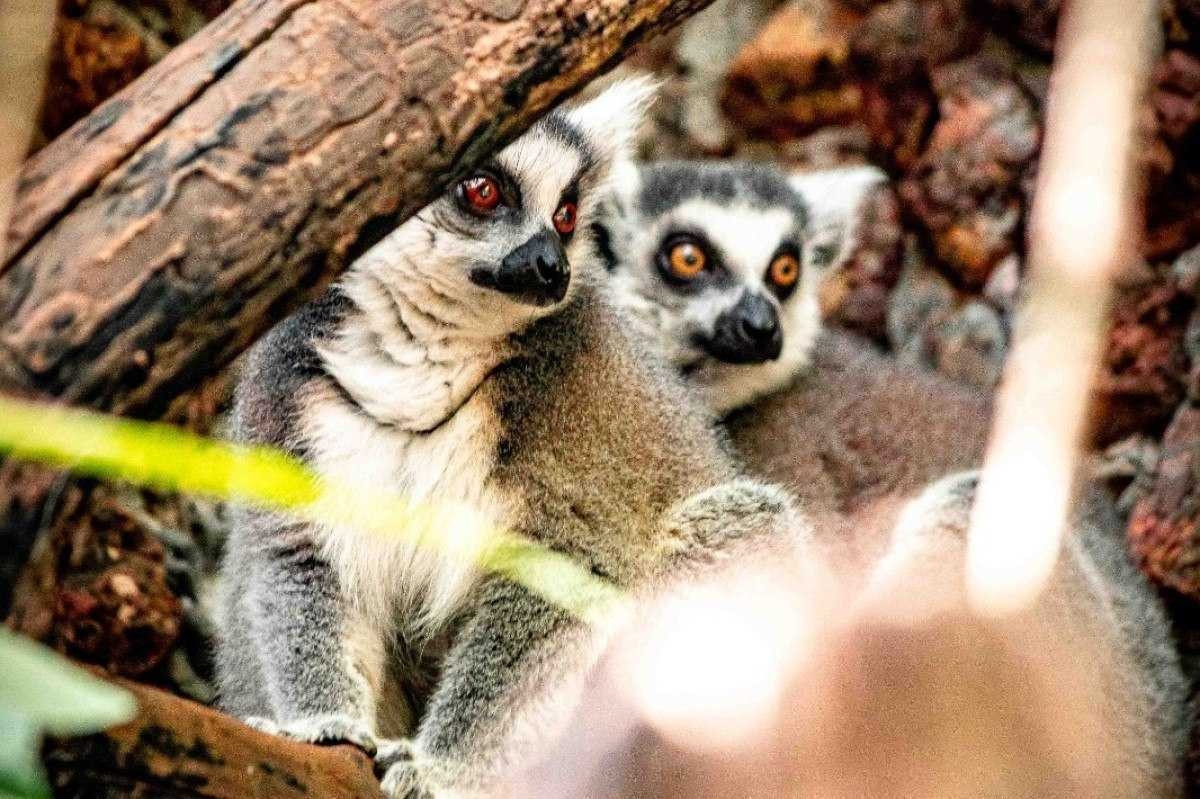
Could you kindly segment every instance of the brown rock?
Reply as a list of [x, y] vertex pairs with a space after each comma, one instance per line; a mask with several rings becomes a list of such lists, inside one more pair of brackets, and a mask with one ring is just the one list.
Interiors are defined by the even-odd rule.
[[110, 24], [60, 17], [57, 24], [40, 127], [46, 139], [53, 139], [106, 99], [136, 78], [150, 63], [144, 42], [134, 31], [116, 24]]
[[163, 663], [177, 641], [182, 623], [182, 606], [168, 583], [163, 544], [152, 532], [153, 521], [145, 517], [120, 494], [107, 486], [85, 487], [70, 485], [61, 509], [47, 532], [46, 545], [36, 551], [16, 592], [10, 627], [39, 639], [74, 658], [103, 667], [111, 673], [131, 677], [143, 676]]
[[1187, 360], [1183, 345], [1183, 332], [1195, 301], [1170, 280], [1161, 280], [1150, 285], [1127, 290], [1117, 299], [1101, 372], [1097, 380], [1094, 436], [1098, 444], [1105, 444], [1135, 432], [1161, 429], [1184, 396], [1183, 376], [1187, 370]]
[[936, 110], [936, 99], [927, 83], [921, 82], [897, 85], [888, 85], [868, 79], [861, 84], [863, 98], [862, 119], [871, 135], [877, 159], [895, 171], [907, 172], [915, 166], [935, 120]]
[[731, 119], [749, 133], [773, 139], [785, 139], [804, 134], [826, 125], [848, 123], [859, 115], [862, 104], [862, 93], [850, 69], [850, 41], [861, 19], [861, 14], [838, 4], [808, 4], [790, 3], [775, 14], [756, 39], [743, 50], [731, 65], [722, 100], [722, 107]]
[[1017, 42], [1034, 50], [1040, 54], [1050, 56], [1053, 52], [1061, 0], [985, 0], [989, 21], [995, 29], [1003, 32]]
[[1151, 493], [1136, 505], [1128, 529], [1130, 544], [1143, 571], [1160, 584], [1171, 588], [1194, 600], [1200, 598], [1200, 531], [1196, 525], [1200, 516], [1200, 482], [1196, 479], [1200, 470], [1200, 407], [1186, 403], [1177, 412], [1166, 433]]
[[1153, 260], [1170, 258], [1200, 240], [1200, 160], [1197, 156], [1200, 139], [1200, 58], [1178, 48], [1167, 51], [1156, 70], [1145, 121], [1147, 143], [1142, 154], [1142, 162], [1146, 165], [1150, 190], [1147, 206], [1147, 233], [1142, 248], [1143, 257]]
[[982, 36], [982, 28], [975, 17], [970, 14], [966, 0], [892, 0], [872, 9], [853, 36], [852, 52], [860, 72], [889, 84], [910, 80], [945, 62], [965, 56], [977, 47]]
[[900, 223], [899, 206], [894, 193], [890, 188], [883, 188], [873, 193], [865, 206], [859, 244], [847, 264], [823, 280], [820, 291], [821, 312], [829, 323], [855, 331], [880, 341], [886, 338], [888, 298], [899, 279], [901, 262], [900, 249], [902, 230]]
[[933, 87], [939, 99], [940, 118], [920, 159], [900, 187], [900, 196], [906, 207], [930, 233], [938, 259], [968, 288], [981, 288], [995, 264], [1019, 249], [1024, 203], [1022, 197], [1022, 177], [1031, 164], [1038, 147], [1040, 128], [1034, 105], [1004, 65], [983, 57], [965, 60], [933, 71]]

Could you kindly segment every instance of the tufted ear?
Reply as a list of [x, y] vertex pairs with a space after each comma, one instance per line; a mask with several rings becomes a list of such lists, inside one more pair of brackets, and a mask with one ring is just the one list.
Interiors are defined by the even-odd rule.
[[656, 97], [659, 89], [659, 83], [649, 78], [640, 77], [617, 80], [592, 98], [576, 106], [564, 109], [564, 118], [581, 131], [591, 147], [609, 161], [628, 156], [638, 131], [644, 120], [645, 113]]
[[803, 258], [805, 267], [821, 270], [839, 267], [847, 260], [858, 240], [865, 202], [875, 188], [887, 181], [887, 175], [877, 167], [865, 165], [794, 174], [790, 179], [791, 185], [804, 201], [808, 213], [807, 232]]

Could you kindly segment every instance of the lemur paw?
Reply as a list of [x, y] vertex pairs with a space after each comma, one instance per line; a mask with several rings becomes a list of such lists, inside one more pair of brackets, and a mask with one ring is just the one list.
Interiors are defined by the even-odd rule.
[[777, 487], [746, 479], [738, 479], [695, 494], [675, 506], [665, 517], [664, 522], [671, 548], [678, 554], [717, 554], [731, 544], [764, 534], [779, 535], [802, 533], [805, 529], [787, 493]]
[[285, 722], [278, 722], [264, 717], [250, 717], [245, 720], [246, 724], [258, 730], [305, 743], [320, 744], [351, 744], [374, 756], [378, 747], [373, 733], [362, 723], [342, 714], [326, 714], [318, 716], [295, 719]]
[[414, 758], [412, 741], [408, 739], [385, 739], [379, 741], [374, 760], [377, 773], [387, 772], [393, 765], [400, 763], [411, 763]]
[[390, 799], [435, 799], [435, 791], [423, 778], [419, 769], [411, 759], [393, 764], [387, 770], [381, 782], [382, 793]]

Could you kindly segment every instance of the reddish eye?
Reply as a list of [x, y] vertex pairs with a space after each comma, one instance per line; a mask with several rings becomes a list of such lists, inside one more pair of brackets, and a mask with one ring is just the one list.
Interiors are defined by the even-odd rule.
[[484, 175], [477, 175], [464, 180], [460, 185], [461, 191], [468, 204], [475, 210], [481, 212], [489, 212], [493, 210], [500, 204], [501, 194], [499, 186], [494, 178]]
[[565, 236], [569, 235], [574, 232], [576, 227], [577, 215], [577, 206], [573, 203], [568, 202], [560, 206], [553, 216], [554, 227], [560, 235]]

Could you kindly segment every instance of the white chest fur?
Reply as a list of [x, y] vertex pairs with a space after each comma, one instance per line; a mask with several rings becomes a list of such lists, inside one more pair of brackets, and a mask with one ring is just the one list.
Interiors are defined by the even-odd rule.
[[[398, 525], [395, 534], [333, 526], [320, 530], [320, 543], [339, 576], [344, 592], [355, 600], [369, 624], [382, 631], [390, 631], [399, 620], [410, 632], [436, 632], [453, 615], [476, 579], [475, 563], [489, 529], [506, 523], [505, 504], [490, 482], [499, 428], [490, 404], [477, 393], [433, 431], [418, 433], [382, 425], [325, 388], [307, 406], [303, 422], [313, 466], [327, 479], [388, 495], [402, 495], [418, 505], [418, 522], [434, 521], [434, 525]], [[436, 537], [436, 541], [420, 539], [422, 535]]]

